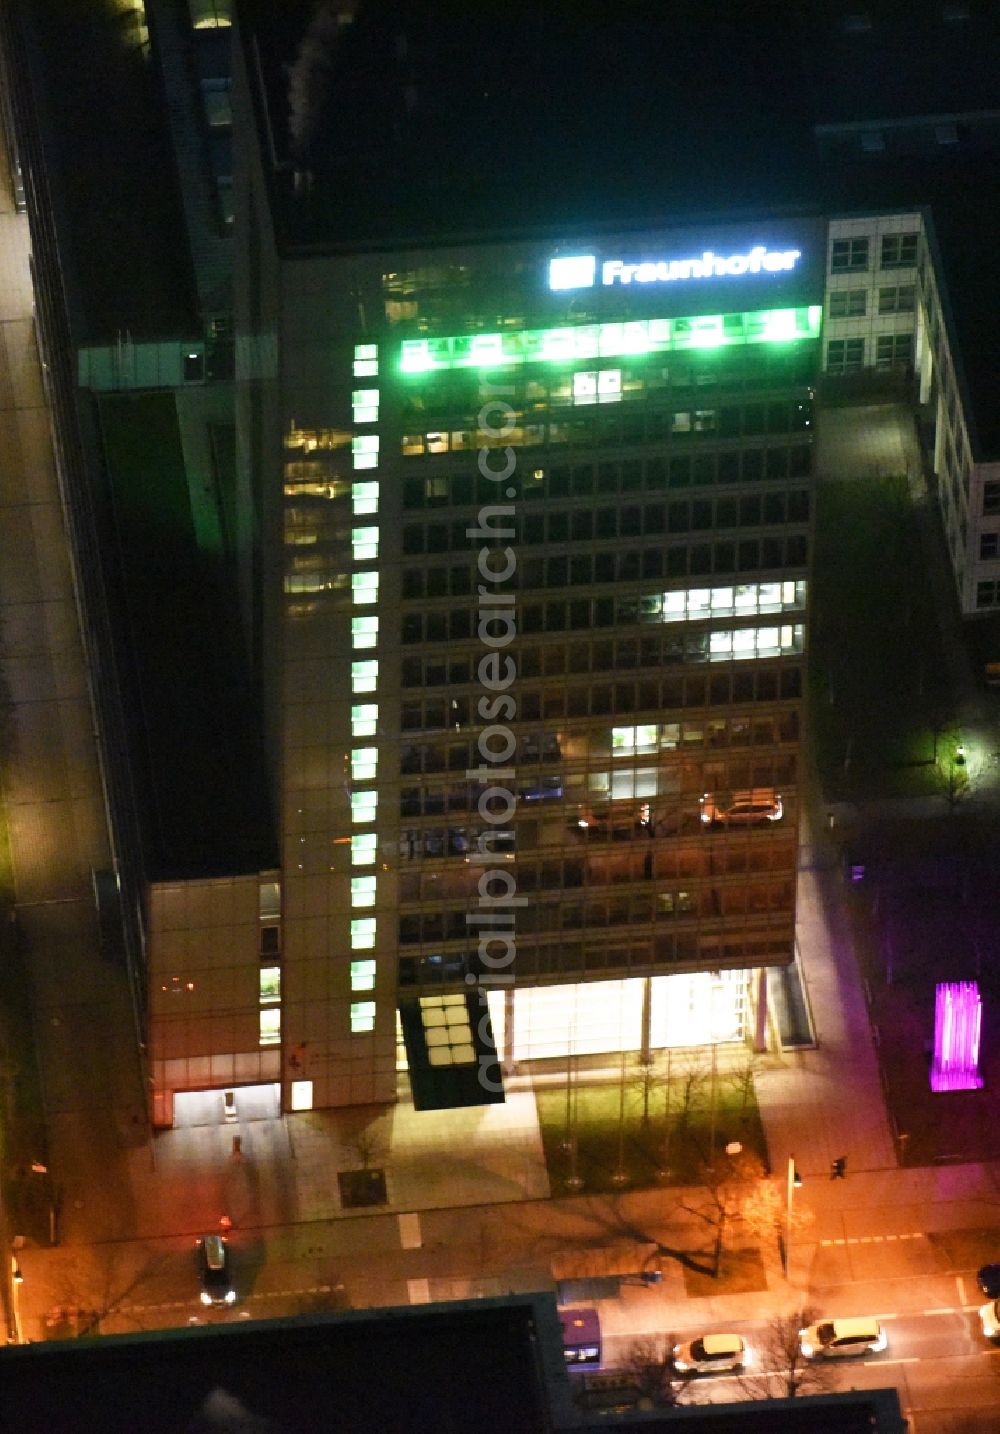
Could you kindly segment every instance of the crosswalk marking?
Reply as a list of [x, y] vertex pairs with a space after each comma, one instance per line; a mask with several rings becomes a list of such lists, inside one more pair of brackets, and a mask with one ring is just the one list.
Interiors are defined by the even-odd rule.
[[896, 1235], [880, 1235], [860, 1237], [840, 1237], [823, 1239], [819, 1242], [821, 1246], [840, 1246], [867, 1243], [876, 1243], [920, 1239], [924, 1237], [923, 1232], [912, 1232]]

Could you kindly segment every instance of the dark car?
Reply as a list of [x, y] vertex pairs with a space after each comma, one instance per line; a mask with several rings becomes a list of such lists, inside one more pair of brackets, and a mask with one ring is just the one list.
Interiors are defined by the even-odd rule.
[[991, 1263], [980, 1268], [977, 1273], [977, 1284], [982, 1293], [990, 1299], [1000, 1298], [1000, 1263]]
[[235, 1303], [237, 1296], [233, 1283], [229, 1245], [222, 1235], [211, 1234], [200, 1239], [198, 1243], [201, 1284], [201, 1303], [207, 1306], [220, 1304], [229, 1305]]

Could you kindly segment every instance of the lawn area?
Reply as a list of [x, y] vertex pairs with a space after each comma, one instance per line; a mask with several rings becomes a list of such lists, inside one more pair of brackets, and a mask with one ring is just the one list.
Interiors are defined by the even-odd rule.
[[[583, 1183], [581, 1189], [591, 1194], [665, 1185], [699, 1185], [712, 1140], [712, 1087], [709, 1065], [705, 1056], [673, 1055], [669, 1088], [663, 1058], [647, 1072], [633, 1057], [626, 1074], [623, 1118], [620, 1082], [581, 1085], [574, 1090], [575, 1116], [568, 1116], [566, 1089], [535, 1091], [546, 1163], [554, 1194], [566, 1192], [573, 1169], [572, 1152], [567, 1148], [571, 1129], [576, 1135], [576, 1173]], [[721, 1061], [715, 1088], [714, 1146], [717, 1153], [736, 1140], [767, 1163], [766, 1148], [757, 1105], [744, 1063], [737, 1073], [724, 1070]]]
[[903, 476], [856, 482], [823, 482], [817, 488], [810, 665], [810, 718], [821, 779], [827, 800], [851, 800], [861, 796], [918, 796], [940, 790], [941, 777], [934, 761], [936, 732], [938, 758], [955, 739], [947, 669], [923, 553], [921, 535]]

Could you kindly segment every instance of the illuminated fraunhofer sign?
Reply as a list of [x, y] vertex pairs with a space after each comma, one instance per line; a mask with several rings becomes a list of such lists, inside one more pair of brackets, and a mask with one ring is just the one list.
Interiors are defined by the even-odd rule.
[[[724, 255], [707, 250], [697, 257], [629, 262], [619, 259], [604, 260], [600, 266], [601, 283], [605, 286], [670, 282], [790, 272], [802, 256], [799, 249], [772, 250], [763, 245], [754, 245], [746, 252]], [[597, 258], [593, 255], [555, 257], [549, 263], [549, 287], [553, 290], [567, 290], [594, 286], [597, 278]]]

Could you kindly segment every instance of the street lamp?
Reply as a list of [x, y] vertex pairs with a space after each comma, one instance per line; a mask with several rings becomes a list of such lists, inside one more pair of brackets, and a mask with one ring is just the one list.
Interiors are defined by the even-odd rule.
[[795, 1167], [794, 1156], [790, 1155], [788, 1159], [786, 1197], [786, 1212], [784, 1254], [784, 1271], [786, 1280], [789, 1276], [793, 1201], [794, 1190], [801, 1187], [802, 1181]]

